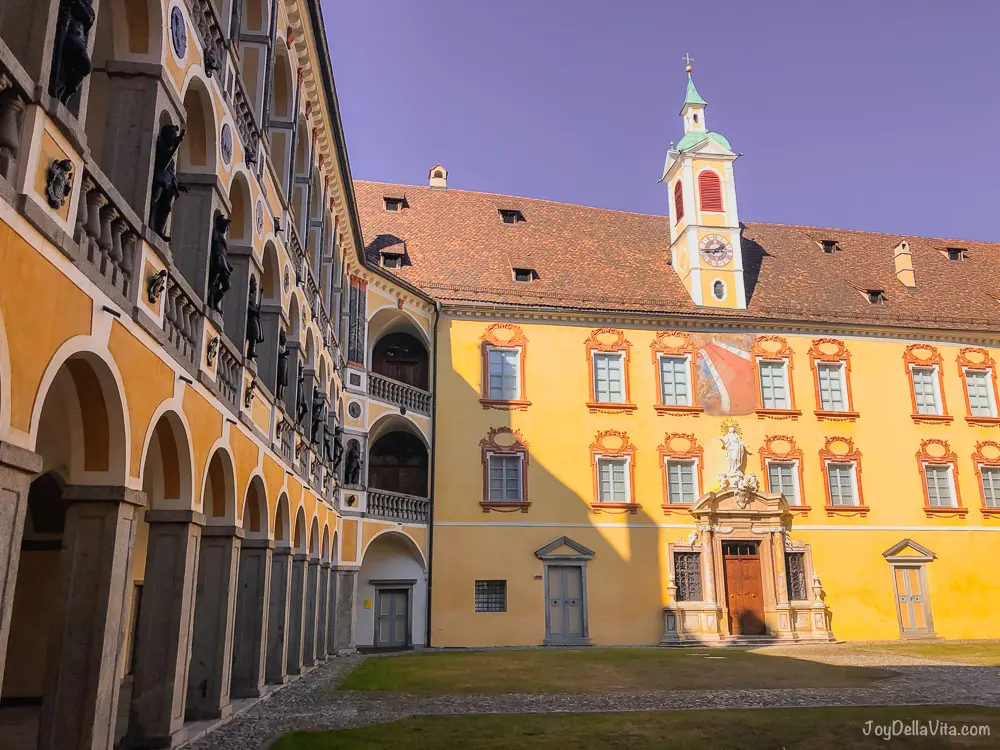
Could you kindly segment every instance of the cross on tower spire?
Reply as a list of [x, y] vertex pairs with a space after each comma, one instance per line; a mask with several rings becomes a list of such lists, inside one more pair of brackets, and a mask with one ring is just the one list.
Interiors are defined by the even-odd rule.
[[695, 59], [689, 53], [685, 53], [682, 59], [686, 64], [686, 72], [691, 72], [692, 68], [691, 63], [693, 63]]

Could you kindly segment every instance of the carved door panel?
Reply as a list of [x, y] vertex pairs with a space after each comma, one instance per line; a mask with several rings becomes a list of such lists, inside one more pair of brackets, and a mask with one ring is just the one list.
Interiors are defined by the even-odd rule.
[[929, 621], [929, 612], [926, 594], [923, 589], [923, 583], [920, 566], [896, 566], [894, 570], [896, 595], [901, 635], [905, 636], [927, 634], [931, 632]]
[[723, 543], [723, 551], [730, 630], [733, 635], [763, 635], [767, 633], [764, 619], [763, 594], [760, 560], [755, 543]]

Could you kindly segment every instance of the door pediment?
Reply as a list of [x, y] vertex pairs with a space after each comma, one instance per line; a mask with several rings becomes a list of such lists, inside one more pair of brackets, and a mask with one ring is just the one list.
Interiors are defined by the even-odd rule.
[[565, 535], [535, 551], [535, 556], [542, 560], [588, 560], [594, 558], [595, 552]]
[[697, 500], [690, 512], [698, 518], [712, 517], [717, 519], [738, 518], [753, 520], [762, 519], [779, 519], [789, 514], [787, 502], [782, 494], [761, 492], [756, 490], [744, 490], [732, 487], [707, 493]]
[[891, 563], [923, 563], [930, 562], [936, 559], [936, 554], [922, 545], [909, 538], [905, 538], [891, 547], [883, 553], [883, 557]]

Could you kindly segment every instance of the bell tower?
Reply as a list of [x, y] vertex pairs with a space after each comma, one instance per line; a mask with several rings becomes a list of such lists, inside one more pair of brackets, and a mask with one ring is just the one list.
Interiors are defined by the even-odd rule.
[[684, 124], [684, 135], [675, 146], [671, 141], [660, 182], [666, 183], [670, 200], [671, 263], [695, 304], [704, 307], [728, 309], [746, 309], [739, 222], [732, 164], [738, 157], [725, 137], [707, 129], [705, 118], [706, 103], [696, 88], [691, 75], [693, 58], [686, 55], [687, 90], [680, 114]]

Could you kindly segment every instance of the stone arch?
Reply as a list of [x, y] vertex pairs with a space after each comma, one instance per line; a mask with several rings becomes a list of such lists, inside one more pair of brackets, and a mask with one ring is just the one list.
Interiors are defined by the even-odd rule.
[[283, 120], [293, 120], [294, 92], [294, 82], [288, 49], [284, 39], [279, 36], [275, 40], [275, 48], [271, 92], [271, 113], [272, 117]]
[[281, 289], [282, 282], [277, 250], [273, 242], [268, 239], [263, 251], [263, 270], [262, 289], [264, 301], [273, 303], [280, 302], [282, 294]]
[[[367, 544], [362, 552], [361, 566], [357, 579], [357, 598], [362, 601], [370, 600], [375, 604], [370, 610], [358, 606], [355, 611], [355, 628], [356, 642], [359, 647], [372, 646], [385, 646], [406, 647], [422, 645], [426, 640], [427, 582], [427, 569], [425, 557], [419, 545], [405, 532], [390, 529], [375, 535]], [[379, 600], [384, 595], [398, 596], [401, 586], [406, 586], [406, 613], [407, 631], [405, 642], [380, 642], [375, 626], [375, 612], [379, 610]]]
[[254, 475], [248, 486], [242, 511], [242, 525], [246, 538], [268, 538], [267, 500], [266, 489], [262, 475], [258, 474]]
[[229, 230], [229, 239], [233, 244], [248, 245], [253, 245], [253, 210], [251, 200], [251, 192], [248, 180], [243, 171], [239, 170], [234, 174], [230, 188], [230, 203], [231, 207], [229, 216], [231, 223]]
[[314, 516], [310, 526], [309, 536], [308, 551], [311, 556], [318, 556], [320, 549], [320, 536], [318, 518]]
[[128, 415], [120, 374], [111, 356], [77, 348], [79, 342], [67, 342], [52, 360], [41, 380], [31, 421], [31, 448], [46, 459], [45, 471], [57, 467], [66, 480], [75, 484], [100, 484], [123, 485], [127, 474], [129, 437]]
[[409, 433], [421, 440], [428, 451], [431, 449], [429, 441], [422, 431], [413, 421], [406, 417], [398, 414], [389, 413], [381, 416], [369, 427], [369, 446], [390, 432], [400, 431]]
[[283, 490], [279, 495], [278, 501], [276, 505], [273, 521], [272, 535], [275, 541], [279, 546], [286, 547], [291, 546], [291, 534], [292, 532], [288, 496]]
[[185, 136], [178, 153], [177, 167], [179, 172], [187, 172], [216, 173], [217, 136], [214, 109], [207, 85], [200, 75], [192, 75], [187, 84], [183, 98], [183, 107], [185, 114]]
[[292, 538], [292, 546], [296, 552], [302, 553], [306, 552], [308, 542], [304, 508], [300, 505], [296, 513], [294, 531]]
[[330, 560], [330, 531], [329, 524], [324, 524], [322, 535], [321, 556], [323, 560], [328, 561]]
[[361, 558], [363, 563], [374, 543], [381, 538], [389, 537], [402, 543], [420, 564], [422, 570], [426, 571], [427, 568], [426, 559], [422, 550], [417, 542], [408, 534], [403, 531], [392, 529], [387, 529], [374, 535], [365, 546], [362, 552]]
[[187, 427], [181, 415], [172, 409], [165, 409], [153, 422], [143, 449], [140, 479], [147, 498], [147, 507], [154, 510], [165, 509], [190, 510], [193, 506], [193, 464], [191, 443]]
[[292, 340], [300, 340], [301, 334], [301, 318], [298, 297], [298, 293], [294, 290], [290, 296], [289, 305], [289, 338]]
[[316, 364], [316, 348], [315, 339], [312, 326], [310, 326], [306, 332], [305, 359], [306, 367], [315, 368]]
[[339, 545], [340, 537], [338, 532], [335, 527], [332, 535], [330, 551], [330, 559], [332, 563], [337, 564], [339, 559]]
[[366, 363], [371, 369], [375, 348], [379, 341], [387, 336], [394, 334], [408, 334], [421, 344], [426, 353], [429, 361], [429, 354], [431, 347], [431, 341], [427, 334], [415, 319], [407, 311], [398, 309], [395, 305], [386, 305], [377, 309], [368, 320], [368, 333], [366, 341], [367, 350], [366, 355]]
[[202, 496], [202, 508], [209, 525], [236, 525], [236, 479], [234, 463], [228, 449], [223, 446], [218, 446], [213, 451], [203, 479]]

